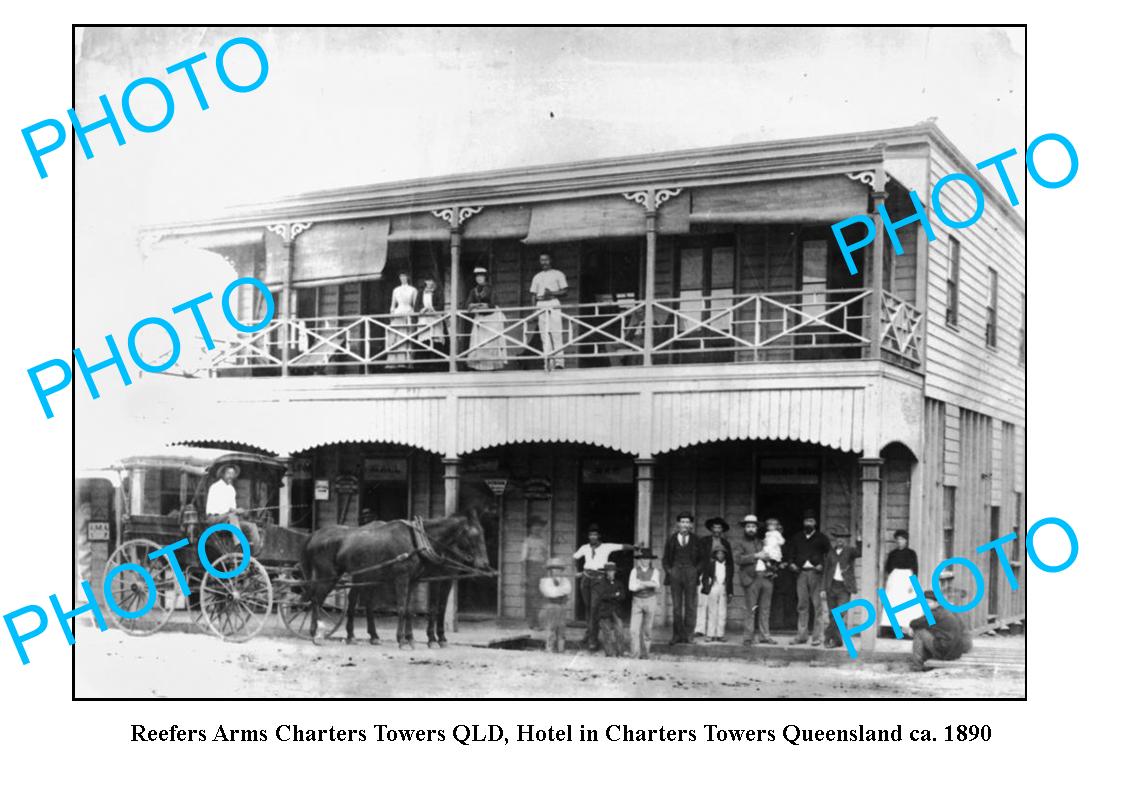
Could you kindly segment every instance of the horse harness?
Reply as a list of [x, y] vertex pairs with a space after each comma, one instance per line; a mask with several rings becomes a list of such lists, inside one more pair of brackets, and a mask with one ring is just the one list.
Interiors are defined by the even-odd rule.
[[[423, 519], [417, 515], [412, 522], [402, 520], [410, 529], [414, 549], [396, 556], [392, 559], [346, 573], [353, 582], [354, 576], [393, 566], [416, 556], [426, 563], [452, 570], [457, 574], [446, 576], [439, 576], [420, 579], [426, 581], [454, 579], [464, 575], [475, 576], [487, 576], [493, 574], [476, 568], [438, 553], [425, 530]], [[340, 583], [340, 588], [358, 588], [369, 584]], [[305, 584], [319, 581], [326, 582], [332, 578], [321, 578], [309, 580], [303, 580]]]

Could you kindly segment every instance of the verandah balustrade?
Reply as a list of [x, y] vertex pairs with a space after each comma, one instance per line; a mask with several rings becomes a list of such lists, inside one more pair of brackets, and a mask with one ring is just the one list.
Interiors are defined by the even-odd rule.
[[[871, 324], [872, 289], [828, 290], [813, 296], [803, 292], [690, 295], [655, 299], [650, 306], [651, 344], [645, 349], [645, 330], [649, 308], [643, 300], [573, 303], [555, 309], [531, 306], [449, 311], [405, 316], [382, 314], [304, 318], [277, 318], [259, 332], [217, 341], [215, 350], [195, 359], [194, 375], [298, 375], [457, 370], [480, 371], [544, 368], [548, 360], [567, 367], [615, 366], [737, 362], [766, 362], [871, 358], [871, 329], [878, 329], [879, 356], [907, 368], [920, 367], [923, 312], [885, 290], [878, 300], [879, 324]], [[555, 335], [542, 336], [542, 323], [547, 312], [557, 313]], [[455, 363], [449, 355], [449, 337], [457, 334]]]

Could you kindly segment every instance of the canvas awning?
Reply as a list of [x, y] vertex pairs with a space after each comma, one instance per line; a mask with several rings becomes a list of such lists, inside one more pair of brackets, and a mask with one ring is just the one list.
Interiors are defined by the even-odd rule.
[[390, 220], [389, 241], [448, 241], [450, 236], [450, 228], [448, 223], [429, 212], [420, 212], [393, 216]]
[[868, 211], [869, 187], [844, 175], [827, 176], [702, 187], [691, 190], [689, 219], [693, 223], [789, 223], [810, 222], [833, 223], [854, 215], [864, 214]]
[[[389, 225], [388, 219], [365, 219], [344, 221], [318, 222], [295, 238], [293, 245], [293, 284], [299, 287], [380, 278], [386, 263]], [[266, 270], [272, 278], [275, 268]]]
[[[580, 199], [543, 203], [532, 207], [529, 231], [523, 242], [533, 244], [600, 238], [642, 236], [646, 233], [645, 211], [642, 206], [617, 194]], [[687, 215], [687, 203], [680, 197], [670, 200], [660, 208], [656, 218], [656, 231], [663, 234], [681, 234], [689, 231], [689, 219]]]

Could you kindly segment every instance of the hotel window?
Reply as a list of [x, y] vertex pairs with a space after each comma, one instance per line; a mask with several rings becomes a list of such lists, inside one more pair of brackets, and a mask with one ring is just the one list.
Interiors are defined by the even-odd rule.
[[802, 267], [801, 271], [802, 285], [802, 309], [805, 314], [812, 316], [822, 315], [827, 310], [827, 272], [828, 250], [827, 241], [815, 239], [802, 241]]
[[952, 558], [955, 554], [955, 513], [956, 491], [955, 487], [944, 486], [943, 515], [943, 559]]
[[1020, 331], [1019, 354], [1019, 364], [1024, 366], [1026, 362], [1026, 295], [1023, 291], [1021, 294], [1021, 322]]
[[680, 299], [679, 310], [685, 318], [680, 319], [685, 331], [693, 330], [705, 321], [713, 329], [729, 332], [732, 325], [732, 313], [722, 311], [733, 307], [735, 251], [732, 244], [706, 243], [695, 244], [691, 243], [679, 248], [678, 293]]
[[998, 299], [998, 275], [996, 269], [989, 269], [990, 295], [986, 313], [986, 346], [993, 348], [997, 348], [997, 321]]
[[958, 309], [959, 305], [960, 252], [960, 244], [958, 240], [950, 237], [950, 259], [946, 289], [947, 299], [946, 324], [950, 327], [958, 327], [959, 319]]

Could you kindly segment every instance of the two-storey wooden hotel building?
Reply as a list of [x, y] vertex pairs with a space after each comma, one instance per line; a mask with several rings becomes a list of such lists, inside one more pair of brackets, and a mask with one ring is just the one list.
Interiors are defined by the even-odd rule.
[[[221, 342], [202, 378], [183, 379], [173, 423], [175, 442], [250, 445], [290, 461], [281, 520], [299, 528], [446, 512], [471, 504], [483, 508], [497, 581], [462, 584], [458, 611], [517, 619], [525, 612], [524, 542], [531, 525], [553, 555], [569, 556], [595, 521], [607, 539], [661, 546], [679, 510], [736, 523], [744, 513], [779, 517], [789, 534], [798, 532], [803, 511], [814, 510], [823, 529], [842, 525], [863, 545], [862, 595], [872, 598], [894, 530], [910, 530], [925, 580], [937, 562], [952, 554], [978, 559], [989, 577], [988, 596], [970, 616], [973, 624], [1024, 614], [1024, 589], [1011, 594], [1003, 575], [973, 548], [1012, 530], [1020, 537], [1010, 555], [1021, 571], [1025, 500], [1025, 223], [937, 127], [927, 123], [908, 128], [515, 169], [329, 191], [238, 210], [219, 220], [148, 230], [147, 246], [207, 249], [271, 287], [278, 310], [265, 330]], [[931, 218], [938, 237], [930, 243], [917, 223], [900, 230], [904, 253], [895, 254], [875, 209], [882, 203], [893, 220], [912, 214], [909, 189], [924, 199], [941, 175], [972, 173], [987, 190], [985, 218], [969, 228], [951, 231]], [[559, 367], [548, 368], [539, 323], [545, 311], [529, 293], [544, 252], [570, 285], [561, 305]], [[880, 235], [861, 251], [859, 275], [849, 275], [829, 225], [855, 214], [872, 214]], [[941, 196], [944, 211], [963, 219], [974, 211], [970, 194], [955, 182]], [[781, 581], [774, 602], [774, 627], [794, 622], [794, 590]], [[487, 269], [492, 307], [466, 307], [478, 268]], [[390, 312], [404, 273], [418, 292], [414, 313]], [[243, 318], [262, 317], [260, 294], [244, 289]], [[438, 286], [427, 310], [419, 296], [428, 277]]]

